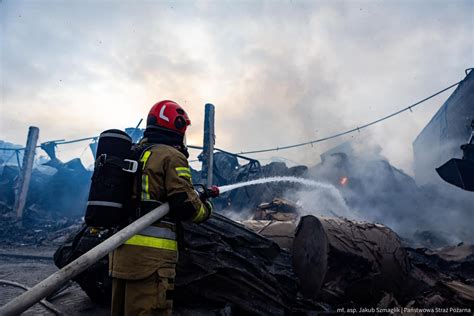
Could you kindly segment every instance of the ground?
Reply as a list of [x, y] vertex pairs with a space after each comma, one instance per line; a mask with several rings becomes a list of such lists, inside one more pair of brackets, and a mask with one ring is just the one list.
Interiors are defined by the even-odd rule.
[[[58, 270], [54, 264], [52, 258], [57, 246], [28, 246], [6, 246], [0, 247], [0, 279], [16, 282], [31, 287]], [[49, 301], [58, 309], [67, 315], [90, 315], [95, 316], [110, 315], [110, 311], [105, 308], [101, 308], [91, 302], [84, 292], [82, 291], [76, 283], [70, 283], [69, 287]], [[0, 284], [0, 307], [25, 291], [13, 286]], [[38, 303], [24, 313], [24, 315], [55, 315], [50, 311]]]

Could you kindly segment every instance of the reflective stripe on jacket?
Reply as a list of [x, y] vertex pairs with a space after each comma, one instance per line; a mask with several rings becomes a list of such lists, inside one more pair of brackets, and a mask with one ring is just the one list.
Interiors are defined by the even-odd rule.
[[[138, 192], [143, 205], [151, 205], [146, 209], [142, 209], [142, 214], [167, 201], [169, 196], [179, 194], [186, 197], [186, 202], [190, 202], [195, 210], [192, 220], [199, 219], [205, 215], [204, 205], [200, 200], [192, 185], [191, 172], [187, 160], [183, 154], [171, 146], [159, 144], [151, 146], [144, 151], [141, 156], [142, 168], [141, 188]], [[158, 262], [162, 262], [163, 258], [177, 261], [177, 251], [176, 224], [170, 220], [160, 220], [135, 235], [114, 251], [110, 258], [110, 272], [113, 277], [128, 279], [139, 279], [147, 277], [156, 271]], [[175, 212], [180, 212], [179, 208]]]

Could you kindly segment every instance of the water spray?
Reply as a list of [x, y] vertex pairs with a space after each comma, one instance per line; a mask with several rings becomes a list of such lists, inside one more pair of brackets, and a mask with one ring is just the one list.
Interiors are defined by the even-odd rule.
[[[301, 178], [286, 176], [280, 177], [274, 177], [262, 178], [248, 181], [219, 187], [220, 193], [225, 193], [237, 189], [249, 186], [268, 183], [277, 183], [281, 182], [296, 183], [309, 187], [325, 191], [331, 196], [332, 196], [339, 205], [344, 208], [344, 211], [348, 211], [346, 203], [339, 190], [331, 184], [323, 183], [312, 180]], [[330, 211], [334, 216], [341, 217], [332, 210]]]
[[320, 188], [325, 189], [330, 189], [335, 188], [331, 185], [322, 183], [307, 179], [294, 177], [284, 176], [286, 177], [274, 177], [262, 178], [238, 183], [219, 187], [220, 192], [223, 193], [240, 188], [248, 186], [268, 183], [277, 182], [282, 182], [297, 183], [312, 187]]

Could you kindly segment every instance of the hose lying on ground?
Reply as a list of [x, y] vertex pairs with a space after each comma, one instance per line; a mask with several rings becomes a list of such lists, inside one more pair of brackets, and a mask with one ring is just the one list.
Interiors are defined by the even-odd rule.
[[[39, 303], [57, 315], [63, 315], [63, 313], [59, 310], [51, 303], [49, 302], [45, 299], [44, 299], [39, 302]], [[30, 288], [22, 284], [16, 282], [5, 280], [1, 280], [0, 278], [0, 284], [3, 284], [13, 286], [24, 289], [25, 290], [29, 290]]]

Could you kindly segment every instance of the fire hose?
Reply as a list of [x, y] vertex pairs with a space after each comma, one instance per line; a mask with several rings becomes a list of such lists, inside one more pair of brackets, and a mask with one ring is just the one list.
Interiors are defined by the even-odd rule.
[[[1, 307], [0, 308], [0, 315], [17, 315], [24, 311], [45, 297], [51, 294], [70, 280], [91, 266], [96, 262], [121, 245], [127, 240], [142, 230], [163, 217], [168, 213], [170, 209], [168, 203], [164, 203], [138, 219], [75, 260], [25, 292]], [[220, 194], [218, 186], [211, 186], [209, 189], [199, 184], [195, 189], [201, 200], [217, 197]]]
[[0, 315], [18, 315], [45, 297], [51, 294], [67, 282], [94, 264], [98, 260], [121, 245], [127, 240], [137, 233], [163, 217], [169, 212], [169, 204], [165, 203], [151, 211], [142, 217], [138, 219], [86, 253], [25, 292], [1, 307], [0, 308]]
[[[51, 311], [56, 315], [62, 315], [62, 312], [59, 310], [52, 304], [45, 299], [42, 299], [42, 300], [38, 302]], [[22, 284], [15, 282], [7, 280], [0, 280], [0, 284], [5, 285], [7, 285], [17, 287], [25, 290], [29, 290], [30, 288]]]

